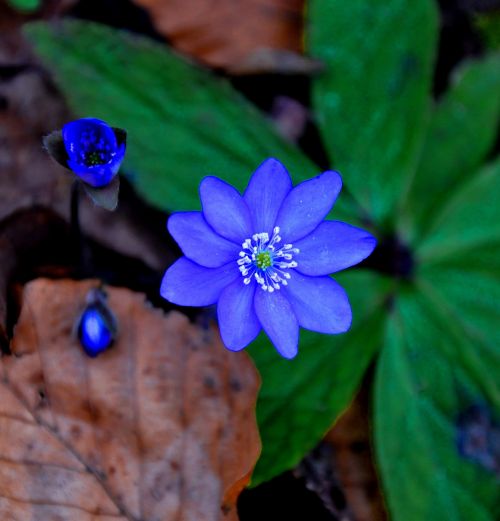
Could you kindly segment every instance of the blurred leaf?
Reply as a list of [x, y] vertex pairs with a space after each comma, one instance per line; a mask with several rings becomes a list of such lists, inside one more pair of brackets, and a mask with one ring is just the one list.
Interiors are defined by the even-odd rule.
[[[490, 411], [500, 405], [500, 396], [498, 387], [500, 362], [498, 350], [494, 353], [473, 334], [462, 320], [469, 310], [449, 307], [449, 299], [434, 294], [432, 286], [426, 284], [420, 287], [423, 293], [412, 289], [400, 296], [396, 301], [394, 312], [388, 323], [385, 346], [378, 363], [376, 379], [375, 414], [375, 438], [378, 457], [390, 509], [396, 520], [417, 521], [433, 519], [480, 521], [493, 521], [499, 517], [498, 482], [500, 467], [500, 456], [489, 442], [494, 436], [492, 426], [483, 425], [484, 433], [463, 421], [470, 407], [480, 405], [492, 416]], [[488, 324], [489, 331], [497, 328], [497, 320]]]
[[319, 126], [333, 165], [344, 173], [345, 181], [361, 205], [379, 224], [386, 225], [395, 217], [394, 207], [399, 197], [404, 180], [414, 169], [420, 152], [428, 117], [428, 95], [431, 85], [437, 30], [436, 6], [432, 0], [422, 0], [409, 6], [407, 0], [353, 0], [348, 2], [325, 0], [312, 0], [309, 4], [309, 26], [308, 43], [310, 54], [324, 63], [326, 71], [313, 80], [313, 100]]
[[474, 250], [479, 254], [486, 253], [500, 243], [500, 206], [498, 200], [500, 192], [500, 158], [474, 175], [450, 194], [447, 199], [443, 198], [439, 210], [434, 217], [428, 233], [417, 247], [417, 254], [419, 258], [428, 262], [434, 262], [438, 259], [448, 259], [461, 256]]
[[[267, 120], [225, 81], [185, 61], [162, 46], [147, 39], [88, 22], [66, 21], [53, 26], [38, 23], [28, 26], [28, 33], [37, 50], [54, 72], [56, 78], [77, 114], [101, 118], [127, 130], [129, 138], [124, 168], [131, 173], [129, 178], [146, 200], [164, 210], [183, 210], [199, 208], [198, 185], [203, 176], [214, 174], [224, 178], [240, 189], [244, 188], [252, 171], [267, 157], [277, 157], [288, 167], [296, 182], [318, 174], [318, 170], [299, 150], [279, 137]], [[342, 197], [334, 215], [339, 218], [343, 202]]]
[[26, 12], [30, 12], [38, 10], [42, 4], [41, 0], [6, 0], [11, 6], [20, 11]]
[[263, 450], [252, 479], [253, 486], [297, 465], [304, 455], [314, 447], [330, 428], [335, 420], [348, 406], [354, 395], [367, 368], [381, 344], [384, 325], [385, 302], [391, 282], [372, 272], [360, 270], [342, 273], [335, 277], [347, 290], [353, 309], [353, 325], [350, 332], [335, 337], [302, 331], [298, 357], [289, 362], [278, 356], [273, 347], [262, 335], [249, 349], [263, 380], [257, 407], [257, 414], [263, 446]]
[[447, 194], [463, 181], [468, 179], [482, 162], [494, 143], [498, 132], [498, 123], [500, 119], [500, 55], [496, 54], [482, 60], [469, 62], [459, 68], [453, 78], [453, 83], [449, 91], [437, 105], [433, 113], [419, 166], [411, 184], [408, 196], [402, 205], [404, 233], [416, 242], [440, 209]]
[[215, 332], [190, 325], [187, 318], [175, 312], [167, 316], [145, 305], [143, 296], [124, 289], [109, 288], [109, 304], [119, 322], [118, 337], [114, 345], [97, 359], [87, 358], [73, 332], [74, 323], [84, 307], [87, 293], [97, 282], [52, 281], [39, 279], [26, 286], [22, 309], [12, 346], [15, 356], [6, 356], [1, 359], [0, 406], [0, 455], [2, 460], [0, 513], [3, 519], [43, 520], [68, 519], [78, 521], [118, 519], [122, 521], [182, 519], [238, 520], [234, 501], [248, 479], [260, 449], [254, 411], [259, 378], [247, 355], [226, 352]]
[[273, 74], [296, 74], [311, 75], [317, 73], [323, 69], [321, 62], [314, 60], [296, 52], [281, 49], [263, 48], [259, 48], [251, 53], [244, 59], [236, 62], [227, 70], [231, 75]]
[[[167, 38], [178, 49], [212, 66], [228, 68], [238, 67], [254, 53], [266, 48], [276, 50], [300, 52], [302, 35], [302, 12], [304, 0], [240, 0], [236, 2], [232, 0], [191, 0], [187, 2], [183, 0], [133, 0], [138, 4], [147, 9], [157, 30]], [[266, 72], [273, 72], [273, 62]]]
[[481, 35], [486, 47], [492, 50], [500, 50], [500, 8], [495, 11], [480, 13], [475, 14], [473, 21], [474, 25]]

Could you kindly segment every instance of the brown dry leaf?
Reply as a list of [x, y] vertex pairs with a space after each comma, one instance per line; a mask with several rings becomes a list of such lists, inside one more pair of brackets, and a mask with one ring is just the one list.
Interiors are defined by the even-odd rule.
[[96, 282], [53, 281], [39, 279], [26, 285], [23, 305], [12, 346], [15, 355], [3, 358], [0, 391], [0, 519], [11, 521], [182, 521], [237, 520], [236, 508], [229, 502], [247, 482], [260, 450], [260, 444], [255, 419], [255, 405], [259, 378], [246, 353], [229, 353], [221, 344], [215, 330], [195, 327], [181, 314], [174, 312], [166, 316], [145, 304], [143, 296], [124, 289], [109, 288], [109, 304], [119, 321], [119, 335], [115, 345], [96, 359], [86, 357], [72, 331], [75, 319], [81, 311], [88, 291]]
[[[211, 66], [231, 69], [248, 61], [255, 68], [250, 57], [264, 48], [269, 56], [269, 50], [280, 50], [292, 53], [302, 53], [303, 14], [304, 0], [210, 0], [192, 0], [188, 2], [184, 0], [133, 0], [148, 10], [158, 31], [170, 40], [177, 49], [193, 56]], [[287, 59], [293, 68], [297, 68], [299, 59], [291, 60], [289, 54]], [[276, 66], [275, 61], [271, 60], [271, 66]], [[307, 62], [306, 69], [312, 65]]]
[[372, 457], [370, 441], [371, 429], [369, 423], [370, 412], [369, 407], [370, 396], [365, 386], [347, 409], [326, 437], [325, 441], [333, 446], [336, 473], [346, 500], [350, 514], [345, 518], [357, 521], [385, 521], [387, 517], [377, 476]]

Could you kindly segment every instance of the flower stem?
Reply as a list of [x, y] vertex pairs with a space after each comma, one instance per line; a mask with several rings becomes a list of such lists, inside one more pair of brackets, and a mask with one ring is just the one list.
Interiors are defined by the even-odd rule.
[[70, 222], [72, 246], [77, 261], [76, 266], [76, 275], [83, 278], [89, 274], [89, 263], [90, 265], [89, 252], [81, 229], [79, 216], [80, 196], [81, 191], [80, 182], [81, 181], [75, 180], [72, 185], [71, 191], [70, 212]]

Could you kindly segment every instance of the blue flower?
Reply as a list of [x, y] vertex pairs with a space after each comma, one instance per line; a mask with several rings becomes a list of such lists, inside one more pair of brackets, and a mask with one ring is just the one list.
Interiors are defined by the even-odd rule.
[[205, 306], [217, 303], [217, 312], [222, 341], [229, 350], [238, 351], [247, 346], [263, 329], [283, 357], [292, 358], [297, 354], [299, 327], [327, 334], [345, 333], [351, 325], [352, 315], [346, 292], [328, 275], [359, 263], [375, 249], [376, 239], [364, 230], [336, 221], [324, 221], [341, 190], [342, 182], [338, 172], [329, 171], [293, 187], [289, 174], [279, 161], [269, 158], [255, 171], [242, 197], [235, 188], [215, 177], [206, 177], [200, 184], [201, 212], [173, 213], [168, 222], [168, 229], [185, 254], [167, 270], [162, 281], [161, 295], [172, 303], [187, 306]]
[[117, 335], [117, 321], [113, 313], [107, 305], [105, 292], [99, 288], [92, 288], [87, 295], [87, 305], [77, 322], [77, 331], [80, 342], [86, 354], [90, 357], [95, 357], [108, 349], [113, 343]]
[[106, 122], [93, 118], [84, 118], [67, 123], [62, 130], [62, 137], [67, 156], [67, 166], [84, 182], [95, 188], [106, 186], [116, 175], [124, 158], [126, 149], [124, 131], [111, 128]]

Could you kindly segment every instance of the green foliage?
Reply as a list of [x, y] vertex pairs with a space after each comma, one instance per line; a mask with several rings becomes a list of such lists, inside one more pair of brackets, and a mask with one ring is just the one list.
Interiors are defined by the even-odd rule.
[[14, 8], [20, 11], [25, 12], [31, 12], [35, 11], [40, 8], [41, 4], [41, 0], [7, 0], [10, 5]]
[[500, 10], [494, 11], [476, 14], [474, 20], [474, 24], [476, 28], [480, 33], [485, 44], [489, 49], [500, 51]]
[[388, 503], [395, 519], [409, 521], [432, 520], [445, 520], [494, 521], [500, 514], [500, 505], [498, 501], [498, 476], [461, 456], [457, 448], [459, 418], [468, 407], [485, 403], [498, 408], [500, 398], [497, 384], [500, 378], [498, 353], [493, 353], [490, 346], [484, 345], [462, 319], [463, 310], [450, 305], [446, 293], [434, 294], [434, 286], [422, 283], [421, 287], [401, 293], [387, 327], [385, 344], [377, 368], [375, 394], [375, 438], [378, 457], [388, 496]]
[[310, 53], [326, 65], [325, 72], [318, 77], [313, 86], [313, 100], [318, 123], [331, 160], [337, 169], [345, 173], [344, 179], [370, 217], [384, 227], [391, 224], [395, 217], [393, 209], [401, 191], [405, 177], [415, 169], [428, 117], [429, 95], [437, 33], [436, 9], [432, 0], [421, 0], [409, 6], [407, 0], [351, 0], [347, 2], [327, 0], [314, 0], [309, 3], [309, 29], [308, 38]]
[[465, 180], [479, 167], [491, 148], [497, 135], [500, 112], [500, 55], [494, 55], [481, 61], [465, 63], [455, 72], [449, 92], [436, 104], [431, 118], [420, 161], [416, 174], [408, 179], [407, 192], [402, 196], [400, 229], [409, 240], [416, 244], [441, 208], [443, 197]]
[[339, 274], [334, 278], [346, 288], [353, 310], [353, 327], [350, 333], [333, 338], [301, 330], [300, 354], [293, 361], [284, 361], [262, 335], [250, 349], [264, 382], [259, 398], [257, 414], [263, 445], [262, 454], [254, 473], [252, 483], [258, 484], [299, 463], [303, 456], [311, 450], [331, 426], [332, 420], [342, 413], [352, 399], [366, 370], [382, 343], [387, 300], [392, 284], [390, 279], [382, 278], [372, 272], [360, 270]]
[[[354, 310], [353, 330], [336, 338], [303, 332], [298, 358], [290, 362], [282, 359], [260, 337], [250, 351], [264, 379], [257, 412], [264, 449], [254, 476], [254, 485], [292, 467], [315, 445], [336, 418], [348, 406], [369, 364], [376, 363], [374, 423], [376, 454], [391, 515], [396, 521], [463, 520], [498, 520], [500, 509], [495, 493], [499, 477], [479, 463], [468, 460], [458, 451], [459, 418], [470, 405], [483, 404], [497, 423], [500, 419], [498, 303], [500, 299], [500, 160], [484, 165], [496, 138], [500, 113], [500, 57], [495, 55], [459, 66], [445, 96], [435, 103], [430, 92], [437, 33], [436, 5], [430, 0], [409, 4], [402, 0], [311, 0], [308, 5], [309, 31], [307, 38], [312, 54], [324, 62], [326, 71], [313, 80], [313, 102], [316, 119], [333, 167], [339, 168], [356, 203], [337, 206], [333, 216], [354, 223], [361, 217], [354, 209], [363, 207], [364, 218], [375, 224], [379, 239], [391, 231], [410, 246], [416, 260], [412, 279], [404, 282], [359, 269], [335, 277], [347, 288]], [[66, 22], [53, 28], [37, 23], [28, 32], [77, 113], [99, 117], [130, 131], [129, 155], [125, 166], [133, 183], [146, 199], [164, 210], [193, 209], [198, 206], [197, 186], [203, 176], [212, 172], [242, 188], [259, 161], [274, 155], [288, 166], [296, 182], [318, 171], [300, 151], [278, 137], [263, 116], [222, 80], [190, 64], [157, 43], [84, 22]]]

